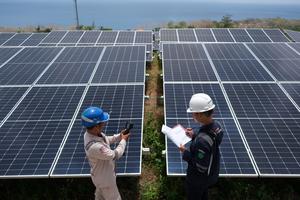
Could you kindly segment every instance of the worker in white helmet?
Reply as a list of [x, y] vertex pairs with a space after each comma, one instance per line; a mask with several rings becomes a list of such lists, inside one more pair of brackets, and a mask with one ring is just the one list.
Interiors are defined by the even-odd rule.
[[[109, 119], [109, 114], [105, 112], [100, 108], [96, 107], [89, 107], [82, 113], [81, 118], [82, 124], [86, 129], [84, 136], [84, 146], [85, 150], [89, 163], [91, 167], [91, 176], [93, 183], [96, 187], [95, 196], [95, 200], [122, 200], [118, 190], [116, 182], [115, 167], [115, 160], [119, 159], [123, 155], [126, 145], [126, 141], [128, 140], [130, 133], [126, 134], [123, 129], [120, 134], [116, 134], [112, 136], [106, 136], [102, 131], [104, 128], [106, 123]], [[119, 142], [118, 146], [113, 150], [110, 148], [110, 144], [114, 143]]]
[[209, 187], [216, 183], [219, 175], [220, 161], [220, 157], [219, 146], [221, 143], [223, 136], [223, 132], [220, 124], [213, 119], [213, 114], [215, 106], [211, 98], [206, 94], [202, 93], [198, 93], [193, 95], [190, 100], [189, 104], [189, 108], [187, 110], [188, 113], [192, 113], [193, 118], [196, 122], [200, 124], [200, 128], [198, 132], [193, 132], [193, 128], [186, 128], [186, 134], [193, 139], [192, 140], [189, 151], [186, 149], [184, 145], [180, 145], [179, 149], [183, 154], [183, 158], [188, 164], [186, 179], [186, 189], [188, 200], [204, 200], [208, 199], [208, 187]]

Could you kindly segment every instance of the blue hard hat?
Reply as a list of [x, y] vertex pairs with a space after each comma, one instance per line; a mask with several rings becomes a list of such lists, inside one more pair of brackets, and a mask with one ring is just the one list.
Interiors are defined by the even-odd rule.
[[95, 107], [90, 107], [85, 110], [84, 111], [81, 116], [82, 124], [83, 126], [87, 127], [91, 127], [95, 126], [100, 123], [103, 122], [105, 122], [109, 120], [109, 115], [108, 113], [103, 111], [101, 108]]

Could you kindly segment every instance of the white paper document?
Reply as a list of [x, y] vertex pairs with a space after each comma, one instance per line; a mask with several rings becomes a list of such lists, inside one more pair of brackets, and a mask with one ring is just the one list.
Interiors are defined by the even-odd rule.
[[163, 125], [161, 131], [163, 133], [174, 143], [178, 146], [179, 148], [180, 144], [184, 145], [190, 141], [191, 141], [191, 138], [186, 135], [186, 132], [184, 128], [180, 125], [176, 125], [175, 127], [171, 128], [167, 126]]

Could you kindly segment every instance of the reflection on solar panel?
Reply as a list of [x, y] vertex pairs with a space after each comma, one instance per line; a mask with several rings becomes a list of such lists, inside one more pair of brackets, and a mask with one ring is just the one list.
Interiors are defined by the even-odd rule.
[[13, 37], [3, 44], [3, 46], [18, 46], [24, 42], [29, 36], [30, 38], [31, 33], [18, 33], [13, 36]]
[[[224, 133], [222, 144], [220, 148], [221, 155], [220, 166], [220, 175], [223, 176], [239, 175], [240, 176], [256, 176], [255, 170], [244, 145], [238, 130], [233, 120], [234, 119], [216, 119], [221, 125], [225, 134]], [[182, 155], [179, 151], [177, 146], [169, 140], [167, 140], [167, 146], [168, 150], [167, 159], [167, 175], [182, 175], [186, 173], [187, 163], [181, 159]], [[186, 127], [195, 127], [200, 126], [195, 123], [193, 119], [166, 119], [166, 124], [171, 127], [180, 124]], [[193, 131], [197, 131], [196, 129]], [[185, 146], [188, 147], [188, 145]]]
[[231, 36], [229, 31], [227, 30], [229, 29], [222, 29], [218, 28], [220, 29], [212, 29], [213, 33], [214, 34], [217, 41], [220, 42], [234, 42], [233, 38]]
[[16, 34], [14, 33], [0, 33], [0, 45], [1, 45], [11, 38]]
[[212, 33], [211, 29], [195, 29], [195, 31], [197, 38], [198, 42], [215, 42], [215, 39]]
[[118, 35], [118, 37], [116, 41], [116, 44], [132, 44], [134, 41], [135, 32], [129, 31], [120, 31]]
[[160, 40], [165, 42], [169, 41], [173, 41], [177, 42], [178, 40], [177, 36], [177, 32], [176, 29], [172, 30], [162, 29], [164, 30], [160, 30]]
[[288, 43], [288, 45], [295, 49], [299, 54], [300, 56], [300, 43]]
[[100, 36], [97, 42], [97, 44], [114, 44], [118, 34], [118, 32], [114, 31], [103, 31]]
[[60, 40], [66, 35], [67, 31], [53, 31], [49, 33], [44, 39], [45, 40], [42, 40], [41, 44], [44, 43], [54, 44], [59, 43]]
[[289, 42], [289, 41], [282, 32], [278, 29], [264, 29], [264, 32], [270, 37], [273, 42]]
[[296, 31], [289, 30], [285, 30], [285, 32], [291, 37], [289, 38], [293, 38], [291, 39], [296, 42], [300, 42], [300, 32]]
[[268, 69], [275, 77], [278, 81], [299, 81], [300, 79], [300, 55], [295, 52], [285, 44], [281, 43], [277, 43], [275, 44], [247, 44], [250, 48], [257, 56]]
[[268, 37], [264, 32], [262, 29], [246, 29], [246, 30], [252, 38], [254, 41], [255, 42], [271, 42], [271, 41]]
[[285, 89], [295, 102], [298, 106], [299, 108], [300, 106], [300, 85], [299, 83], [297, 84], [283, 84], [284, 89]]
[[10, 58], [12, 57], [10, 56], [12, 56], [20, 50], [22, 49], [20, 48], [0, 48], [0, 66]]
[[43, 39], [47, 36], [47, 33], [33, 33], [26, 41], [21, 44], [21, 46], [38, 46]]
[[272, 81], [271, 77], [267, 72], [251, 54], [243, 44], [205, 44], [210, 55], [214, 65], [222, 81]]
[[230, 31], [236, 42], [253, 42], [253, 41], [246, 31], [245, 29], [227, 29]]
[[40, 75], [44, 71], [48, 65], [54, 58], [58, 54], [61, 49], [59, 48], [26, 48], [16, 55], [15, 57], [2, 67], [0, 69], [0, 85], [19, 85], [32, 84]]
[[63, 44], [63, 43], [67, 43], [68, 44], [73, 43], [73, 44], [78, 42], [78, 41], [84, 32], [82, 31], [68, 31], [66, 35], [65, 34], [64, 38], [59, 42]]
[[194, 30], [192, 29], [179, 29], [177, 30], [178, 32], [179, 41], [181, 42], [195, 42], [197, 41], [195, 35]]
[[101, 31], [85, 31], [83, 35], [79, 41], [78, 44], [95, 44], [97, 41], [101, 33]]

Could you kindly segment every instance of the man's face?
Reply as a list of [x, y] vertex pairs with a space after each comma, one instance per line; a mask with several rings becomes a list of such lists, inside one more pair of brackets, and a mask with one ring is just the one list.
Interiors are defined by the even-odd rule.
[[193, 118], [195, 122], [202, 124], [203, 119], [204, 115], [201, 113], [192, 113]]
[[103, 122], [99, 123], [96, 127], [95, 125], [95, 129], [96, 129], [98, 134], [100, 134], [103, 130], [103, 129], [105, 126], [105, 122]]

